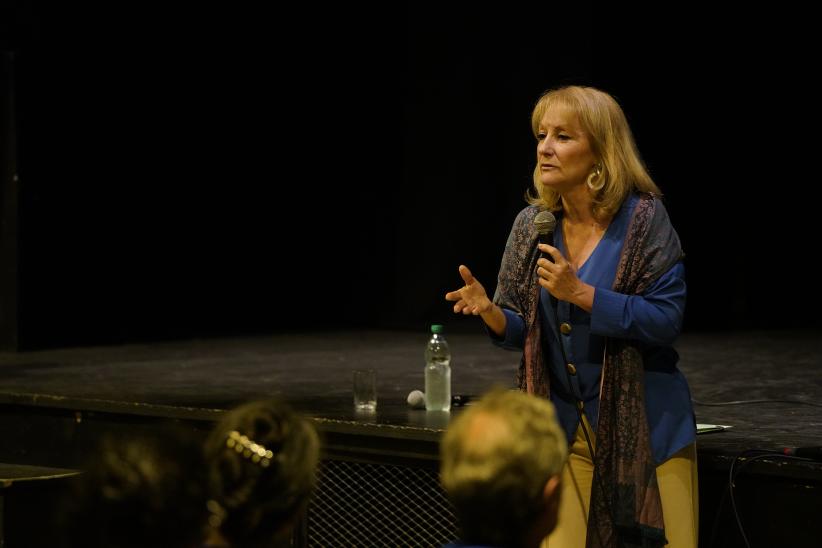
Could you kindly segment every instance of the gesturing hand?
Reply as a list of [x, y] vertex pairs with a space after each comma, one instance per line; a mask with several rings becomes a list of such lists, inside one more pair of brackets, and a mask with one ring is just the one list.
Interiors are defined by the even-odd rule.
[[469, 269], [465, 265], [460, 265], [459, 272], [466, 285], [455, 291], [450, 292], [445, 295], [446, 300], [451, 301], [456, 301], [454, 308], [455, 313], [461, 312], [465, 315], [479, 315], [490, 310], [493, 305], [481, 283], [475, 279]]

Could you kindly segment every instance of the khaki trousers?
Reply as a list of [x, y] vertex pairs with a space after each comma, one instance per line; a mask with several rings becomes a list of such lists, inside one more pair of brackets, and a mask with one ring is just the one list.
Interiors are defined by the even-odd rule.
[[[696, 448], [695, 443], [682, 449], [656, 468], [662, 505], [666, 536], [669, 548], [696, 548], [698, 540], [698, 490]], [[593, 474], [593, 465], [585, 438], [580, 427], [576, 433], [562, 477], [561, 500], [557, 527], [542, 543], [541, 548], [584, 548], [586, 542], [587, 520]], [[595, 448], [595, 438], [591, 441]], [[594, 436], [589, 426], [589, 433]]]

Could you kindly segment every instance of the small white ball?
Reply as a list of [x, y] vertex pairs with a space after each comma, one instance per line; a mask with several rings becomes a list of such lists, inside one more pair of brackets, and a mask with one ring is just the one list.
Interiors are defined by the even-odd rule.
[[407, 402], [410, 407], [414, 409], [421, 409], [425, 407], [425, 396], [423, 392], [419, 390], [414, 390], [409, 393], [407, 398]]

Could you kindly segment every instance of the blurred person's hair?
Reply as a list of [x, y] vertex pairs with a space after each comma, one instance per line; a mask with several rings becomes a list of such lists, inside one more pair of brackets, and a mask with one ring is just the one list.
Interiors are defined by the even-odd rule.
[[82, 467], [83, 473], [72, 481], [69, 497], [62, 501], [61, 524], [68, 545], [86, 548], [105, 547], [109, 548], [166, 547], [195, 546], [201, 541], [207, 516], [204, 465], [202, 454], [202, 436], [178, 426], [161, 426], [149, 432], [112, 434], [104, 436]]
[[[567, 457], [567, 442], [565, 434], [558, 424], [554, 407], [548, 400], [513, 390], [494, 389], [457, 416], [448, 428], [441, 442], [441, 482], [455, 508], [460, 525], [463, 542], [504, 546], [519, 546], [546, 510], [545, 487], [554, 476], [556, 485]], [[559, 489], [555, 489], [555, 497], [558, 502]]]
[[274, 541], [287, 539], [299, 515], [305, 508], [315, 487], [320, 445], [317, 433], [311, 422], [279, 400], [265, 400], [247, 403], [230, 411], [219, 421], [206, 442], [206, 457], [209, 468], [209, 524], [231, 545], [244, 547], [271, 546]]

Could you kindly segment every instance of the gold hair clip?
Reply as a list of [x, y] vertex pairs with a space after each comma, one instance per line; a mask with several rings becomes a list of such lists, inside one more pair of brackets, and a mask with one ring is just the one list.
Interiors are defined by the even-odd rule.
[[259, 463], [263, 468], [268, 467], [273, 456], [273, 452], [254, 442], [244, 435], [242, 435], [237, 431], [231, 431], [226, 442], [227, 448], [233, 448], [237, 453], [241, 453], [245, 458], [249, 458], [253, 463]]

